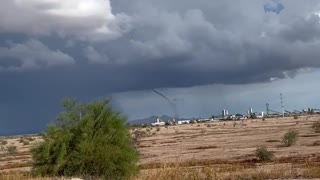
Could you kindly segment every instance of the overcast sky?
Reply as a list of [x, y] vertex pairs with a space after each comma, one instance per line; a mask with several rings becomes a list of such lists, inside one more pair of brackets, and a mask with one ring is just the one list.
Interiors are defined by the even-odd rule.
[[221, 109], [226, 108], [233, 112], [245, 112], [249, 107], [253, 107], [258, 111], [264, 111], [266, 102], [270, 103], [271, 109], [280, 110], [279, 93], [284, 93], [285, 106], [289, 110], [311, 107], [319, 108], [319, 84], [317, 80], [320, 76], [320, 2], [316, 0], [303, 1], [299, 0], [172, 0], [45, 0], [2, 0], [0, 8], [0, 134], [34, 133], [45, 129], [47, 123], [53, 122], [61, 109], [61, 102], [64, 97], [72, 97], [84, 102], [104, 97], [113, 97], [113, 106], [132, 119], [141, 118], [152, 115], [173, 114], [168, 102], [150, 90], [157, 89], [176, 103], [180, 117], [205, 117], [220, 113]]

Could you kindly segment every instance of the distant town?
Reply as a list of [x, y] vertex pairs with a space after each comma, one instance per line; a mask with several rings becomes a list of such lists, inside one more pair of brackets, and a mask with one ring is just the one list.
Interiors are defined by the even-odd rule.
[[149, 118], [131, 121], [129, 124], [133, 126], [143, 126], [141, 127], [150, 126], [156, 126], [177, 125], [199, 123], [213, 121], [241, 121], [249, 119], [263, 119], [268, 118], [289, 117], [293, 117], [298, 118], [299, 116], [310, 115], [320, 114], [320, 109], [310, 108], [301, 110], [301, 111], [296, 110], [292, 111], [284, 110], [281, 112], [276, 111], [269, 108], [269, 104], [267, 102], [266, 107], [266, 112], [262, 111], [263, 112], [255, 112], [253, 108], [249, 108], [248, 112], [244, 114], [239, 113], [233, 114], [229, 113], [228, 109], [223, 109], [220, 116], [212, 116], [208, 118], [181, 118], [166, 116], [152, 116]]

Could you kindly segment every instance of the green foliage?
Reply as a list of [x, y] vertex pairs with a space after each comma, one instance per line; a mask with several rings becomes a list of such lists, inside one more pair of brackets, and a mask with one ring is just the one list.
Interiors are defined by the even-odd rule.
[[51, 176], [72, 176], [111, 179], [126, 179], [133, 175], [137, 172], [137, 167], [138, 155], [132, 144], [128, 129], [125, 127], [126, 119], [116, 112], [112, 110], [108, 100], [98, 101], [87, 104], [79, 104], [75, 101], [71, 100], [64, 100], [63, 105], [65, 111], [58, 118], [58, 124], [48, 126], [47, 132], [43, 134], [44, 141], [36, 145], [32, 150], [33, 160], [34, 160], [33, 171], [36, 175]]
[[256, 149], [256, 156], [259, 160], [264, 161], [268, 161], [272, 160], [273, 156], [274, 156], [273, 152], [272, 152], [268, 150], [267, 149], [267, 148], [263, 146], [264, 147], [260, 147]]
[[7, 151], [9, 155], [13, 155], [17, 154], [17, 147], [15, 146], [9, 146], [8, 148], [7, 146]]
[[320, 121], [316, 121], [318, 122], [314, 122], [312, 126], [312, 127], [316, 133], [320, 133]]
[[299, 132], [295, 130], [289, 130], [287, 133], [286, 132], [282, 138], [282, 143], [283, 141], [284, 145], [288, 147], [294, 145], [296, 142], [297, 141]]

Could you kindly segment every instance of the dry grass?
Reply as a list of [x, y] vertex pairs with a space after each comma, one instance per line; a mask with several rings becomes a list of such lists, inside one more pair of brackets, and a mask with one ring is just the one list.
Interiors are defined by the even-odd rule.
[[306, 162], [303, 164], [293, 164], [289, 163], [275, 164], [270, 163], [266, 164], [260, 164], [253, 166], [241, 164], [230, 164], [220, 165], [222, 164], [215, 165], [213, 164], [205, 166], [200, 165], [196, 166], [187, 167], [178, 163], [174, 164], [170, 163], [166, 164], [166, 162], [157, 168], [151, 168], [142, 170], [140, 174], [133, 179], [138, 180], [145, 180], [149, 179], [158, 180], [187, 180], [191, 179], [196, 180], [210, 179], [225, 180], [249, 180], [254, 179], [258, 180], [269, 179], [283, 179], [320, 178], [320, 167], [319, 163], [310, 163]]
[[11, 174], [0, 174], [0, 179], [3, 180], [81, 180], [78, 178], [72, 178], [56, 177], [36, 177], [32, 175], [29, 173], [13, 173]]
[[162, 168], [154, 169], [150, 169], [142, 171], [138, 177], [135, 178], [138, 180], [145, 180], [149, 179], [160, 180], [177, 180], [175, 179], [183, 180], [187, 180], [191, 179], [195, 180], [206, 179], [219, 179], [223, 180], [232, 179], [267, 179], [288, 178], [295, 177], [297, 174], [290, 170], [289, 173], [284, 173], [289, 171], [286, 167], [286, 171], [277, 169], [266, 170], [260, 169], [247, 169], [243, 166], [231, 165], [229, 166], [206, 166], [192, 167], [192, 168], [176, 166], [174, 167], [168, 166], [163, 166]]

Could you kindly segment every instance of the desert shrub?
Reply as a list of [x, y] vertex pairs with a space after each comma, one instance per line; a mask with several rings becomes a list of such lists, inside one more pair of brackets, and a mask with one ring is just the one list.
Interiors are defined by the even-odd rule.
[[298, 115], [294, 115], [293, 117], [294, 119], [298, 119], [300, 117]]
[[17, 147], [15, 146], [11, 146], [7, 147], [7, 152], [9, 155], [13, 155], [17, 154]]
[[156, 130], [157, 132], [160, 131], [160, 127], [157, 127]]
[[136, 142], [141, 138], [145, 137], [149, 137], [150, 136], [148, 131], [148, 134], [146, 131], [142, 130], [137, 130], [133, 132], [133, 138]]
[[264, 147], [260, 147], [256, 149], [256, 157], [261, 161], [268, 161], [272, 160], [273, 156], [274, 156], [273, 152], [272, 152], [268, 150], [267, 149], [267, 148], [263, 146]]
[[1, 145], [5, 145], [9, 143], [5, 140], [2, 140], [1, 142], [0, 140], [1, 144]]
[[26, 140], [30, 141], [34, 141], [36, 139], [32, 137], [27, 137]]
[[152, 136], [156, 135], [155, 131], [154, 133], [153, 131]]
[[312, 126], [312, 127], [316, 133], [320, 133], [320, 121], [316, 121], [318, 122], [314, 122]]
[[286, 132], [282, 138], [282, 143], [283, 141], [284, 145], [288, 147], [294, 145], [296, 142], [297, 141], [299, 132], [295, 130], [289, 130], [287, 133]]
[[31, 143], [29, 141], [25, 140], [21, 143], [24, 145], [29, 145]]
[[[63, 105], [65, 111], [59, 115], [58, 122], [54, 125], [48, 126], [47, 132], [43, 134], [43, 142], [40, 142], [32, 148], [33, 166], [33, 172], [35, 175], [50, 176], [74, 176], [83, 177], [86, 179], [97, 179], [101, 178], [108, 179], [126, 179], [133, 175], [137, 172], [137, 168], [138, 154], [135, 150], [130, 137], [129, 131], [125, 125], [126, 119], [112, 109], [108, 100], [98, 101], [86, 104], [79, 104], [75, 101], [71, 100], [64, 100]], [[81, 118], [79, 115], [81, 111]]]

